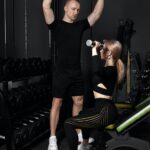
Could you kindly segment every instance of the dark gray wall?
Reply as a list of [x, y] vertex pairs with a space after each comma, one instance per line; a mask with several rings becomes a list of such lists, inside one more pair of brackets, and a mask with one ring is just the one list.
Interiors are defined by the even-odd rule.
[[[39, 56], [44, 58], [48, 58], [50, 54], [49, 45], [49, 37], [48, 30], [46, 27], [43, 16], [42, 7], [42, 1], [32, 0], [14, 0], [14, 16], [15, 36], [15, 50], [18, 55], [18, 56], [25, 57]], [[13, 55], [13, 53], [10, 54]]]
[[4, 43], [4, 1], [0, 1], [0, 57], [4, 57], [5, 41]]
[[[42, 9], [42, 1], [30, 0], [5, 0], [1, 1], [2, 6], [1, 4], [0, 6], [4, 9], [1, 9], [1, 17], [0, 15], [1, 21], [1, 34], [1, 46], [4, 52], [0, 52], [0, 54], [4, 57], [15, 57], [13, 58], [22, 57], [27, 57], [38, 56], [44, 58], [49, 58], [50, 56], [50, 48], [49, 33], [47, 28], [46, 27], [44, 20]], [[4, 34], [5, 21], [6, 20], [6, 31]], [[4, 6], [4, 1], [6, 4], [6, 8], [2, 7]], [[6, 12], [6, 15], [4, 15], [4, 12]], [[4, 42], [5, 38], [6, 40], [5, 44]], [[5, 45], [6, 42], [6, 46]]]
[[[43, 16], [42, 9], [42, 0], [36, 1], [38, 0], [8, 0], [3, 0], [0, 5], [1, 9], [1, 15], [0, 17], [2, 22], [4, 20], [3, 15], [3, 2], [6, 1], [7, 7], [7, 52], [5, 52], [7, 56], [20, 57], [39, 56], [44, 57], [50, 57], [50, 46], [48, 29], [46, 28]], [[105, 38], [112, 38], [116, 37], [117, 28], [118, 24], [118, 20], [122, 18], [129, 18], [133, 20], [135, 24], [134, 26], [137, 33], [132, 37], [131, 50], [140, 52], [142, 58], [144, 58], [145, 51], [149, 51], [149, 40], [150, 30], [149, 28], [150, 24], [150, 20], [148, 16], [150, 12], [149, 5], [150, 7], [150, 1], [145, 0], [141, 1], [133, 0], [117, 0], [113, 1], [109, 0], [105, 0], [105, 5], [103, 13], [100, 20], [96, 24], [93, 28], [91, 34], [91, 30], [87, 33], [87, 37], [91, 35], [93, 39], [101, 40]], [[79, 18], [86, 17], [89, 13], [91, 9], [91, 6], [95, 4], [96, 0], [81, 0], [81, 14]], [[63, 15], [63, 6], [64, 0], [62, 1], [57, 1], [60, 3], [59, 8], [59, 16], [62, 17]], [[3, 35], [3, 24], [1, 21], [1, 43], [3, 43], [2, 39]], [[0, 54], [3, 55], [5, 54], [2, 51], [3, 44], [1, 44], [1, 50]], [[84, 45], [85, 43], [86, 37], [82, 39]], [[26, 9], [25, 7], [25, 1], [26, 3]], [[25, 26], [25, 20], [27, 24]], [[27, 11], [25, 15], [25, 10]], [[27, 36], [25, 39], [25, 35]], [[25, 19], [26, 15], [26, 21]]]
[[149, 47], [150, 37], [149, 38], [150, 32], [150, 20], [148, 14], [150, 14], [150, 1], [145, 0], [141, 1], [133, 0], [117, 0], [113, 1], [109, 0], [105, 0], [105, 6], [104, 11], [101, 18], [98, 23], [94, 26], [93, 31], [93, 38], [96, 39], [114, 38], [115, 37], [117, 32], [118, 20], [122, 18], [124, 18], [122, 19], [128, 18], [132, 19], [135, 24], [134, 27], [136, 31], [136, 33], [137, 34], [133, 35], [131, 43], [131, 51], [135, 51], [140, 52], [142, 58], [144, 58], [144, 56], [145, 52], [150, 51]]
[[0, 2], [0, 56], [5, 57], [7, 57], [7, 53], [6, 49], [8, 50], [12, 49], [13, 45], [13, 19], [12, 15], [13, 17], [12, 11], [13, 13], [13, 4], [12, 0], [9, 1], [9, 4], [7, 0], [3, 0], [1, 1]]

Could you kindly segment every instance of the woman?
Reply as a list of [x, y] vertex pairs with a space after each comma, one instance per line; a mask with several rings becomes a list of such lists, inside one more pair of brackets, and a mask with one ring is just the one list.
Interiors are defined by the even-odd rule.
[[[112, 98], [113, 92], [116, 86], [117, 85], [121, 82], [124, 76], [124, 67], [123, 62], [119, 59], [122, 49], [122, 47], [119, 41], [113, 40], [105, 40], [103, 44], [99, 43], [100, 42], [95, 41], [95, 45], [92, 49], [92, 64], [93, 78], [92, 76], [93, 82], [93, 92], [95, 100], [94, 103], [95, 103], [95, 107], [93, 108], [81, 111], [79, 115], [75, 117], [70, 118], [65, 121], [65, 130], [66, 134], [69, 144], [70, 150], [77, 150], [78, 142], [78, 137], [75, 129], [77, 128], [81, 128], [82, 129], [83, 137], [84, 140], [82, 144], [82, 149], [86, 149], [86, 145], [88, 144], [89, 133], [89, 129], [98, 128], [102, 129], [106, 126], [112, 123], [116, 120], [117, 115], [117, 110], [112, 100]], [[105, 64], [103, 67], [100, 59], [101, 57], [101, 60], [105, 60]], [[100, 53], [100, 58], [98, 55], [99, 51]]]

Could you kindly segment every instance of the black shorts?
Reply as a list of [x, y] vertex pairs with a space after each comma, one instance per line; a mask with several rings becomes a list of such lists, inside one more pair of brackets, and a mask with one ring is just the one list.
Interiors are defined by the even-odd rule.
[[70, 96], [79, 96], [83, 95], [84, 91], [84, 85], [83, 78], [81, 72], [81, 71], [68, 70], [62, 71], [63, 70], [59, 71], [61, 70], [55, 70], [53, 74], [52, 85], [52, 91], [53, 97], [60, 98], [64, 98], [64, 97], [66, 94]]

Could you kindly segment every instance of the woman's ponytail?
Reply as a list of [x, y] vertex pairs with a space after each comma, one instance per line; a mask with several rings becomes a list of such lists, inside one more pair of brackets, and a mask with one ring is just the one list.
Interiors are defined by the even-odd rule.
[[125, 67], [121, 59], [118, 59], [116, 64], [117, 68], [118, 75], [117, 84], [119, 84], [123, 79], [125, 75]]

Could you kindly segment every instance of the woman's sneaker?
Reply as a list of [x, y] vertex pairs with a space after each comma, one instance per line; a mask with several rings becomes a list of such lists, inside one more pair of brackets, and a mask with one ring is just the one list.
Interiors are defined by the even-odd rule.
[[94, 138], [90, 137], [89, 138], [88, 144], [89, 143], [93, 143], [95, 141]]
[[81, 130], [78, 134], [78, 139], [79, 143], [83, 142], [82, 132]]
[[89, 149], [93, 146], [89, 144], [85, 145], [83, 145], [82, 142], [79, 146], [78, 144], [78, 150], [91, 150]]
[[57, 141], [56, 136], [51, 136], [49, 139], [49, 141], [48, 150], [58, 150]]

